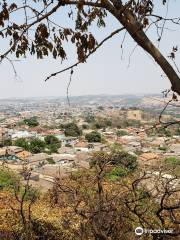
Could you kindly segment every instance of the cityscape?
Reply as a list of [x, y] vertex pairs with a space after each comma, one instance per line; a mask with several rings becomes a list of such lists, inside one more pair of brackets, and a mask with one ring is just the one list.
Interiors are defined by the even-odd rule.
[[[105, 96], [92, 96], [72, 97], [70, 106], [67, 106], [67, 98], [50, 98], [12, 99], [0, 100], [0, 138], [1, 146], [0, 151], [1, 165], [7, 165], [10, 169], [15, 170], [18, 174], [22, 173], [23, 167], [26, 163], [31, 170], [31, 175], [30, 180], [32, 185], [45, 191], [51, 186], [57, 176], [67, 176], [74, 171], [85, 168], [89, 168], [89, 160], [92, 153], [103, 150], [108, 152], [112, 146], [118, 145], [120, 149], [137, 158], [138, 164], [148, 171], [156, 171], [160, 166], [171, 165], [173, 166], [172, 173], [179, 175], [180, 143], [180, 129], [175, 125], [164, 128], [158, 121], [159, 115], [164, 105], [164, 101], [161, 95], [133, 96]], [[163, 116], [163, 121], [170, 122], [180, 120], [178, 113], [178, 107], [175, 102], [166, 112]], [[166, 174], [166, 166], [164, 170]]]

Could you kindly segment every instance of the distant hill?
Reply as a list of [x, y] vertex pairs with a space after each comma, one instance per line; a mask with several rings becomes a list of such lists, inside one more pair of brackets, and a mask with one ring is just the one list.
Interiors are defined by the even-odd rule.
[[[170, 97], [163, 100], [163, 96], [159, 94], [153, 94], [125, 95], [110, 95], [103, 94], [99, 95], [92, 95], [74, 96], [70, 96], [70, 101], [72, 106], [95, 106], [97, 105], [117, 107], [124, 107], [129, 108], [127, 107], [148, 108], [161, 108], [166, 104], [164, 103], [170, 99]], [[8, 105], [14, 105], [30, 103], [30, 104], [37, 103], [44, 104], [48, 103], [52, 104], [54, 103], [67, 104], [67, 98], [65, 97], [37, 97], [35, 98], [20, 98], [4, 99], [0, 99], [0, 105], [2, 106], [7, 104]], [[180, 103], [178, 102], [173, 102], [170, 106], [174, 107]]]

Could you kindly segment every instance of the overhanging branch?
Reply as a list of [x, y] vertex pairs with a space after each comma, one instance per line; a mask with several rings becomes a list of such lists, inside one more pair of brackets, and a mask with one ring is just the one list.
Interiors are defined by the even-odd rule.
[[[119, 33], [120, 32], [126, 28], [123, 27], [119, 29], [118, 29], [113, 32], [99, 43], [90, 53], [86, 55], [84, 61], [86, 61], [88, 57], [92, 55], [95, 51], [96, 52], [97, 49], [101, 47], [104, 43], [115, 35]], [[44, 80], [46, 81], [53, 77], [55, 77], [55, 76], [71, 69], [77, 66], [81, 63], [83, 63], [83, 61], [79, 61], [74, 64], [66, 68], [51, 74], [52, 75], [50, 75]]]

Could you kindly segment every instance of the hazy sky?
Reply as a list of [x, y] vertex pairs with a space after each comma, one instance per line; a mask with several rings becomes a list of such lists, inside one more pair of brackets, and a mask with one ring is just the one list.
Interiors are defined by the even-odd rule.
[[[97, 51], [95, 55], [91, 56], [88, 60], [86, 64], [81, 64], [75, 69], [72, 82], [70, 89], [70, 95], [101, 94], [115, 94], [138, 93], [158, 93], [170, 87], [169, 81], [165, 77], [161, 77], [162, 71], [148, 55], [141, 49], [137, 47], [131, 59], [130, 65], [128, 68], [129, 56], [136, 44], [127, 36], [123, 46], [123, 57], [122, 54], [121, 43], [124, 34], [120, 33], [112, 39], [105, 43], [103, 47]], [[53, 79], [52, 79], [45, 83], [44, 80], [46, 76], [58, 70], [62, 69], [70, 64], [75, 62], [75, 54], [71, 47], [67, 47], [70, 49], [68, 60], [61, 64], [60, 60], [47, 59], [43, 60], [36, 60], [35, 57], [27, 58], [15, 63], [16, 69], [19, 75], [18, 79], [14, 79], [14, 75], [11, 67], [8, 62], [3, 62], [0, 66], [0, 74], [1, 88], [0, 98], [12, 97], [49, 96], [61, 96], [66, 94], [66, 88], [69, 78], [69, 72], [64, 73]], [[177, 31], [165, 31], [160, 47], [165, 56], [166, 56], [170, 53], [172, 46], [179, 45], [180, 47], [180, 28], [174, 25], [170, 28]], [[111, 31], [119, 27], [118, 23], [111, 17], [107, 17], [107, 28], [102, 28], [95, 31], [99, 40], [108, 35]], [[179, 16], [178, 15], [180, 8], [180, 0], [172, 0], [170, 6], [169, 15]], [[154, 39], [158, 39], [155, 36], [155, 30], [148, 33]], [[180, 57], [178, 57], [175, 62], [180, 66]], [[3, 46], [0, 51], [2, 53], [5, 46]]]

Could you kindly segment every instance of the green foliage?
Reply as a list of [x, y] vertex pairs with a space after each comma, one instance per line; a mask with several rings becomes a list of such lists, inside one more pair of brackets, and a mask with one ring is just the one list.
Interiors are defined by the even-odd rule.
[[65, 144], [65, 148], [66, 147], [72, 148], [72, 145], [68, 143], [69, 144]]
[[29, 145], [27, 139], [23, 138], [18, 138], [20, 139], [15, 140], [13, 145], [21, 147], [26, 150], [28, 151], [29, 149]]
[[[55, 136], [51, 135], [50, 135], [45, 138], [45, 141], [43, 141], [37, 138], [28, 140], [29, 139], [21, 138], [17, 139], [14, 143], [15, 146], [17, 146], [21, 147], [27, 151], [29, 151], [34, 154], [44, 152], [52, 153], [56, 153], [59, 148], [61, 147], [61, 143]], [[49, 150], [46, 150], [47, 149]]]
[[162, 127], [158, 129], [157, 132], [158, 136], [162, 136], [171, 137], [172, 135], [171, 131], [165, 128]]
[[109, 127], [112, 126], [112, 121], [110, 119], [106, 119], [106, 117], [103, 122], [105, 126], [105, 127]]
[[28, 146], [28, 150], [32, 153], [40, 153], [44, 151], [45, 147], [45, 142], [41, 140], [36, 138], [37, 139], [33, 139], [29, 142]]
[[144, 152], [143, 151], [139, 149], [136, 149], [134, 153], [139, 156], [140, 155]]
[[33, 201], [31, 200], [36, 201], [40, 195], [40, 192], [36, 189], [31, 186], [28, 186], [28, 188], [27, 186], [25, 190], [25, 187], [21, 187], [19, 191], [20, 196], [22, 197], [23, 195], [25, 196], [24, 199], [26, 201], [30, 201], [28, 200]]
[[75, 171], [71, 173], [71, 179], [76, 180], [81, 179], [82, 175], [82, 172], [80, 171]]
[[12, 140], [11, 139], [8, 139], [4, 140], [4, 146], [12, 146]]
[[153, 128], [147, 131], [148, 136], [152, 136], [167, 137], [171, 137], [172, 136], [172, 132], [170, 130], [163, 127], [161, 127], [157, 129], [155, 128]]
[[180, 136], [180, 128], [177, 128], [175, 132], [176, 135]]
[[24, 123], [30, 127], [35, 127], [39, 125], [39, 123], [36, 116], [33, 116], [33, 117], [26, 119], [24, 119]]
[[0, 168], [0, 190], [2, 190], [6, 188], [13, 188], [18, 180], [18, 178], [13, 172], [8, 169], [2, 168]]
[[104, 118], [99, 118], [95, 120], [92, 125], [92, 129], [100, 129], [104, 128], [105, 129], [107, 127], [112, 126], [112, 121], [110, 119]]
[[82, 127], [84, 129], [89, 129], [89, 125], [85, 124], [83, 124]]
[[102, 106], [98, 106], [97, 109], [103, 111], [104, 109], [104, 107]]
[[122, 145], [120, 143], [116, 142], [114, 142], [111, 146], [110, 144], [110, 148], [112, 152], [117, 151], [122, 151]]
[[80, 136], [82, 134], [82, 130], [73, 122], [72, 123], [64, 124], [63, 126], [65, 134], [65, 136], [69, 136], [76, 137]]
[[85, 117], [85, 121], [88, 123], [92, 123], [95, 122], [95, 118], [94, 115], [89, 114]]
[[93, 153], [91, 158], [89, 162], [90, 167], [94, 167], [94, 166], [103, 164], [107, 162], [110, 162], [110, 154], [106, 153], [108, 152], [102, 151], [98, 151]]
[[12, 140], [10, 139], [4, 139], [6, 140], [1, 140], [0, 145], [0, 147], [8, 146], [12, 146]]
[[165, 159], [165, 163], [175, 166], [176, 166], [180, 165], [180, 159], [175, 157], [169, 157]]
[[101, 142], [102, 138], [100, 133], [96, 131], [92, 131], [91, 133], [86, 134], [85, 139], [89, 142]]
[[118, 135], [116, 136], [120, 136], [118, 137], [128, 135], [128, 132], [124, 130], [118, 130], [116, 134]]
[[56, 144], [61, 142], [59, 140], [56, 136], [52, 135], [47, 135], [44, 139], [45, 143], [49, 145], [52, 144]]
[[167, 151], [168, 148], [165, 146], [161, 146], [160, 145], [159, 150], [163, 151]]
[[48, 163], [51, 164], [55, 164], [55, 160], [54, 162], [53, 158], [49, 157], [50, 158], [47, 158]]
[[136, 169], [137, 165], [137, 157], [133, 155], [123, 151], [114, 151], [113, 153], [112, 151], [111, 162], [114, 165], [120, 165], [125, 167], [129, 170], [131, 171]]
[[122, 120], [118, 123], [118, 127], [120, 128], [133, 127], [140, 127], [141, 126], [141, 122], [138, 120], [128, 119], [130, 120]]
[[57, 153], [58, 149], [61, 147], [61, 143], [57, 137], [53, 135], [50, 135], [46, 136], [44, 140], [46, 144], [46, 148], [48, 148], [48, 152], [51, 153]]
[[100, 129], [104, 127], [99, 123], [99, 122], [95, 121], [92, 126], [92, 129]]
[[58, 153], [58, 150], [60, 146], [59, 144], [50, 144], [52, 145], [47, 145], [46, 148], [46, 152], [49, 154], [54, 153]]
[[34, 139], [28, 140], [24, 138], [20, 138], [18, 139], [14, 142], [15, 147], [16, 146], [18, 146], [23, 148], [27, 151], [30, 151], [32, 153], [40, 153], [44, 151], [45, 147], [45, 142], [41, 140], [36, 138], [37, 139]]
[[121, 177], [123, 177], [127, 175], [128, 174], [128, 170], [125, 168], [121, 166], [117, 166], [119, 167], [114, 167], [110, 172], [106, 174], [107, 178], [112, 181], [116, 181], [117, 180]]
[[135, 170], [137, 166], [137, 157], [126, 152], [114, 148], [113, 150], [112, 148], [110, 153], [109, 153], [102, 151], [101, 151], [94, 153], [90, 162], [90, 166], [92, 167], [96, 165], [97, 164], [101, 164], [99, 165], [106, 163], [116, 166], [119, 166], [124, 168], [128, 170], [129, 172]]

